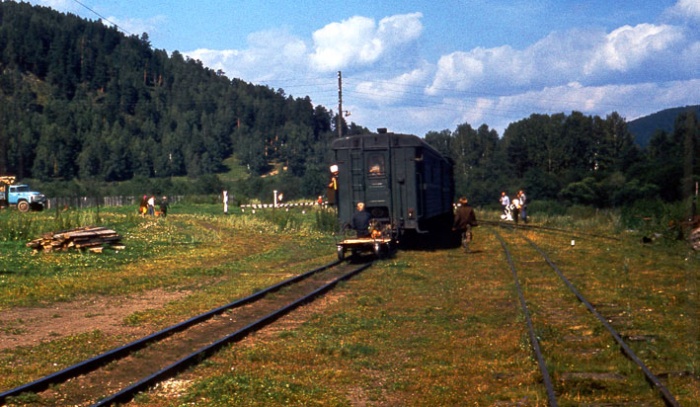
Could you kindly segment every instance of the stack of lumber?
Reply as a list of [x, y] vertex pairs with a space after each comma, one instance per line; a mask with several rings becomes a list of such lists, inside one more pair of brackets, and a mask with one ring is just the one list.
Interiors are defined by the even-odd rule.
[[107, 247], [119, 250], [126, 248], [121, 243], [121, 236], [113, 230], [102, 227], [82, 227], [75, 229], [46, 233], [40, 238], [32, 240], [25, 245], [37, 251], [42, 250], [48, 252], [56, 250], [60, 250], [65, 251], [71, 248], [88, 250], [92, 252], [102, 252], [103, 248]]

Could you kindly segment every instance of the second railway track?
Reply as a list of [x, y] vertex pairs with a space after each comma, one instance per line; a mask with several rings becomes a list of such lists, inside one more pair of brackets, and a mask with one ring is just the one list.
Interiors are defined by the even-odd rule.
[[[610, 323], [574, 285], [540, 247], [527, 237], [513, 232], [506, 238], [494, 231], [505, 252], [529, 332], [529, 340], [538, 363], [550, 406], [558, 406], [561, 399], [564, 404], [597, 402], [596, 387], [607, 403], [614, 402], [621, 404], [681, 406], [676, 399], [657, 376], [647, 367]], [[508, 240], [528, 243], [518, 245], [519, 250], [516, 254], [510, 250]], [[649, 391], [639, 390], [648, 385]], [[610, 399], [611, 394], [615, 394], [615, 400]], [[624, 354], [629, 361], [622, 360]]]
[[314, 269], [281, 282], [249, 296], [211, 310], [137, 340], [21, 386], [0, 393], [0, 406], [24, 393], [36, 393], [42, 405], [104, 406], [127, 402], [137, 394], [197, 363], [228, 344], [239, 340], [325, 293], [343, 281], [370, 267], [372, 263], [350, 264], [336, 261]]

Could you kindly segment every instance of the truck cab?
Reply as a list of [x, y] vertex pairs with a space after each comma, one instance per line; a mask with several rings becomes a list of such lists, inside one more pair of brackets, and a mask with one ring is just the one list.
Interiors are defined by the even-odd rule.
[[14, 184], [15, 176], [4, 176], [0, 178], [0, 206], [16, 206], [20, 212], [26, 212], [30, 210], [34, 210], [38, 211], [43, 210], [46, 203], [46, 198], [44, 194], [32, 190], [27, 184]]

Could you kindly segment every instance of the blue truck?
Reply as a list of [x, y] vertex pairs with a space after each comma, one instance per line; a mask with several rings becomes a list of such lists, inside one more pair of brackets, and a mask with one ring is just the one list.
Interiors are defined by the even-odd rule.
[[32, 190], [27, 184], [15, 184], [16, 177], [12, 176], [0, 176], [0, 207], [16, 206], [20, 212], [28, 212], [29, 210], [42, 211], [47, 201], [45, 195], [39, 192]]

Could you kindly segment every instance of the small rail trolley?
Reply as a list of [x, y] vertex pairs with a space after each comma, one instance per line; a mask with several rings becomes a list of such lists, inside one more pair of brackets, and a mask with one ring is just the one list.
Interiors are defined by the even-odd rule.
[[339, 260], [344, 260], [348, 251], [354, 256], [364, 253], [372, 253], [378, 258], [382, 258], [390, 256], [392, 252], [396, 249], [398, 242], [388, 225], [382, 225], [379, 221], [373, 220], [370, 224], [370, 235], [366, 237], [349, 237], [348, 234], [354, 234], [354, 232], [346, 228], [346, 238], [337, 243], [337, 254]]

